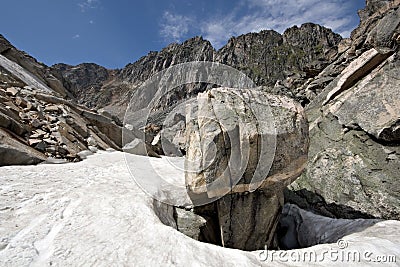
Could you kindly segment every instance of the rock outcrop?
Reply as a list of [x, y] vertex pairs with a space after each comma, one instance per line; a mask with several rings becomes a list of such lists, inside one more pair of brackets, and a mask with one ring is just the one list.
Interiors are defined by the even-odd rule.
[[186, 125], [187, 145], [187, 155], [185, 169], [186, 182], [189, 193], [195, 205], [208, 205], [215, 208], [223, 246], [248, 250], [254, 250], [273, 246], [275, 229], [283, 201], [283, 189], [300, 175], [304, 168], [307, 160], [308, 142], [308, 127], [302, 107], [289, 98], [270, 95], [251, 89], [238, 90], [227, 88], [217, 88], [198, 95], [197, 99], [198, 105], [193, 105]]
[[[96, 147], [103, 150], [110, 148], [119, 149], [122, 142], [109, 133], [114, 132], [121, 136], [122, 128], [114, 123], [110, 120], [85, 108], [78, 106], [74, 103], [58, 97], [50, 92], [43, 93], [30, 87], [25, 86], [24, 88], [14, 87], [10, 87], [6, 89], [0, 88], [0, 129], [4, 133], [2, 141], [3, 145], [7, 144], [8, 150], [3, 150], [3, 155], [0, 160], [0, 165], [29, 164], [37, 163], [48, 158], [65, 159], [70, 160], [79, 159], [78, 153], [91, 147]], [[22, 160], [18, 157], [11, 157], [15, 150], [21, 151], [21, 148], [27, 158]], [[107, 121], [107, 128], [103, 125]], [[31, 155], [31, 160], [28, 159], [28, 155]]]
[[296, 99], [304, 104], [309, 103], [303, 90], [299, 90], [300, 86], [310, 78], [316, 76], [319, 72], [336, 58], [338, 49], [338, 45], [342, 39], [339, 35], [332, 32], [331, 30], [315, 24], [310, 23], [306, 23], [299, 27], [295, 26], [288, 29], [282, 35], [274, 31], [262, 31], [259, 33], [251, 33], [230, 39], [227, 45], [220, 49], [217, 54], [216, 59], [218, 62], [223, 63], [241, 70], [254, 80], [255, 84], [259, 86], [267, 86], [269, 92], [276, 92]]
[[36, 164], [41, 162], [47, 159], [47, 158], [44, 154], [25, 144], [12, 136], [12, 134], [0, 128], [0, 166], [9, 165], [25, 165]]
[[[367, 1], [367, 7], [360, 12], [361, 22], [359, 27], [353, 31], [349, 46], [340, 56], [346, 64], [342, 64], [343, 69], [315, 98], [306, 109], [310, 124], [310, 149], [308, 166], [304, 175], [293, 184], [287, 195], [288, 201], [332, 217], [353, 218], [361, 216], [396, 219], [400, 219], [400, 184], [398, 179], [400, 171], [399, 149], [400, 139], [399, 123], [400, 119], [400, 105], [398, 72], [400, 68], [398, 40], [400, 16], [400, 1]], [[335, 66], [330, 66], [320, 74], [321, 79]]]
[[77, 66], [72, 66], [60, 63], [52, 66], [51, 68], [53, 73], [62, 81], [68, 90], [77, 101], [77, 102], [90, 108], [107, 104], [112, 100], [109, 97], [110, 93], [102, 95], [102, 98], [96, 97], [93, 97], [101, 95], [99, 93], [103, 85], [112, 81], [116, 71], [114, 70], [109, 70], [96, 64], [84, 63]]

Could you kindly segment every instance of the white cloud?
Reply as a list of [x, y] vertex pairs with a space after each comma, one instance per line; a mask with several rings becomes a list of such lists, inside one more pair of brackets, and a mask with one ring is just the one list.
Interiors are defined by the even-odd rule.
[[192, 21], [192, 19], [186, 16], [171, 13], [167, 11], [163, 13], [163, 21], [161, 24], [160, 35], [168, 41], [173, 41], [178, 42], [189, 32], [189, 28]]
[[229, 37], [251, 32], [257, 32], [264, 29], [273, 29], [281, 33], [286, 29], [294, 25], [300, 25], [307, 22], [312, 22], [320, 24], [333, 30], [347, 37], [352, 29], [350, 29], [351, 16], [356, 14], [348, 14], [350, 2], [342, 0], [327, 0], [323, 1], [317, 0], [288, 0], [284, 1], [272, 0], [246, 0], [246, 6], [251, 11], [244, 15], [232, 13], [222, 18], [216, 18], [206, 21], [202, 26], [201, 31], [205, 38], [209, 40], [218, 48], [222, 46]]
[[[352, 20], [356, 15], [349, 12], [352, 2], [345, 0], [288, 0], [284, 1], [278, 0], [242, 0], [231, 12], [222, 16], [197, 19], [165, 12], [164, 17], [165, 22], [162, 26], [161, 35], [165, 37], [171, 37], [175, 41], [179, 40], [185, 34], [189, 31], [202, 35], [214, 45], [214, 47], [219, 48], [226, 43], [230, 37], [252, 32], [258, 32], [265, 29], [273, 29], [281, 33], [286, 29], [295, 25], [299, 26], [304, 23], [309, 22], [317, 23], [329, 28], [345, 37], [348, 37], [353, 27]], [[203, 21], [197, 24], [189, 23], [193, 21]]]
[[81, 10], [81, 12], [84, 12], [88, 10], [98, 8], [100, 3], [100, 0], [84, 0], [83, 2], [79, 3], [78, 4]]
[[81, 37], [79, 36], [81, 35], [77, 34], [73, 36], [72, 39], [77, 39]]

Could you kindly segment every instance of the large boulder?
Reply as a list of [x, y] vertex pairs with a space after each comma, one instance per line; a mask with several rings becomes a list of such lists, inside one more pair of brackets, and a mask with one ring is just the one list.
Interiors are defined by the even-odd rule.
[[9, 133], [1, 128], [0, 129], [0, 166], [15, 165], [23, 165], [36, 164], [46, 160], [47, 158], [45, 155], [25, 144], [19, 141]]
[[186, 183], [194, 204], [201, 205], [211, 203], [217, 210], [218, 223], [221, 231], [222, 246], [251, 250], [259, 249], [273, 244], [273, 238], [279, 213], [283, 203], [283, 189], [300, 175], [307, 161], [308, 141], [308, 126], [302, 107], [294, 101], [282, 96], [276, 96], [249, 89], [242, 90], [226, 88], [217, 88], [198, 95], [198, 105], [193, 105], [187, 121], [186, 132], [187, 136]]

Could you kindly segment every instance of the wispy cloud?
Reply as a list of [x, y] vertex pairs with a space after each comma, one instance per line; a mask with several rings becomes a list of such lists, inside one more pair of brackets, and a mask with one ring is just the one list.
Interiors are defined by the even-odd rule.
[[286, 29], [294, 25], [300, 25], [306, 22], [311, 22], [318, 23], [331, 29], [347, 37], [351, 30], [351, 18], [355, 14], [347, 14], [350, 7], [349, 1], [339, 0], [327, 0], [323, 1], [317, 0], [288, 0], [284, 1], [270, 0], [246, 0], [249, 12], [245, 15], [241, 15], [235, 12], [232, 13], [223, 18], [212, 19], [205, 22], [202, 26], [201, 31], [205, 38], [211, 41], [216, 47], [220, 47], [229, 37], [238, 35], [249, 32], [257, 32], [264, 29], [273, 29], [281, 33]]
[[[177, 40], [189, 31], [195, 34], [201, 34], [213, 44], [216, 48], [220, 48], [231, 37], [250, 32], [258, 32], [265, 29], [273, 29], [281, 33], [286, 29], [294, 25], [300, 25], [307, 22], [312, 22], [317, 23], [329, 28], [347, 38], [354, 26], [354, 18], [356, 14], [350, 12], [352, 5], [351, 1], [345, 0], [288, 0], [284, 1], [274, 0], [242, 0], [231, 12], [222, 16], [212, 15], [208, 17], [200, 19], [185, 17], [181, 15], [168, 12], [165, 13], [165, 22], [161, 30], [162, 36], [172, 36]], [[202, 21], [200, 24], [190, 23], [192, 21]]]
[[72, 39], [77, 39], [81, 37], [79, 36], [81, 35], [77, 34], [73, 36]]
[[191, 24], [192, 20], [192, 19], [186, 16], [177, 14], [173, 14], [168, 11], [165, 11], [163, 15], [160, 31], [160, 35], [168, 41], [173, 41], [178, 42], [189, 32], [189, 28]]
[[100, 4], [100, 0], [85, 0], [79, 3], [78, 4], [79, 8], [80, 6], [81, 12], [86, 12], [88, 10], [98, 8]]

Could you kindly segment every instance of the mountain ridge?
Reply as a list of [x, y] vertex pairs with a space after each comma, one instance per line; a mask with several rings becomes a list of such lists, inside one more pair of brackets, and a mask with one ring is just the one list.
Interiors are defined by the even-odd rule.
[[[284, 80], [291, 76], [296, 82], [286, 83], [288, 89], [294, 91], [295, 87], [306, 79], [314, 76], [333, 60], [337, 54], [339, 43], [343, 40], [340, 36], [329, 29], [313, 23], [305, 23], [300, 26], [289, 27], [282, 35], [273, 30], [265, 30], [258, 33], [249, 33], [230, 38], [226, 45], [217, 50], [206, 40], [199, 36], [191, 38], [181, 43], [172, 43], [159, 51], [152, 51], [135, 62], [127, 64], [123, 69], [106, 70], [115, 74], [112, 80], [106, 80], [101, 77], [89, 81], [79, 73], [87, 71], [81, 68], [90, 65], [93, 70], [103, 72], [107, 69], [94, 63], [83, 63], [76, 66], [61, 64], [51, 65], [52, 73], [58, 77], [62, 77], [64, 86], [74, 93], [75, 97], [80, 103], [92, 108], [104, 108], [121, 118], [127, 103], [122, 103], [117, 100], [129, 98], [129, 92], [133, 90], [152, 75], [173, 65], [193, 61], [211, 61], [226, 64], [242, 71], [255, 81], [256, 85], [273, 87], [278, 80]], [[306, 99], [303, 93], [297, 100]], [[303, 41], [299, 41], [300, 36], [306, 37]], [[88, 77], [97, 76], [89, 73]], [[81, 80], [76, 76], [82, 76]], [[200, 88], [196, 91], [205, 90]]]

